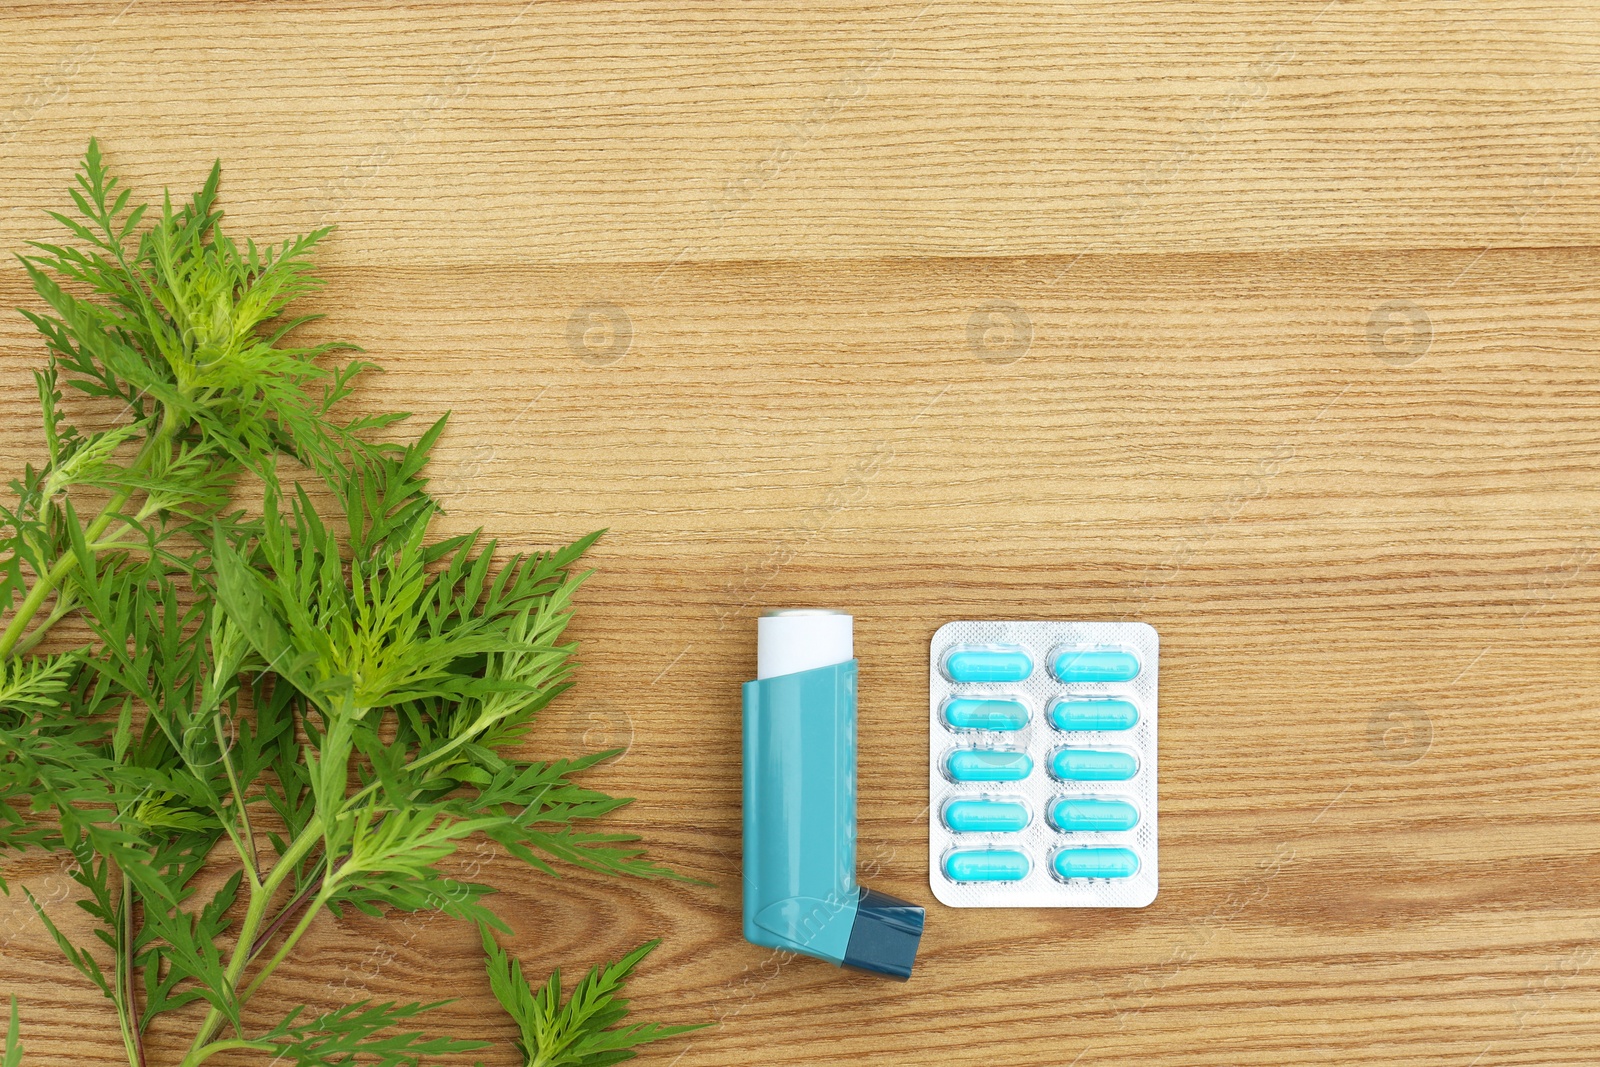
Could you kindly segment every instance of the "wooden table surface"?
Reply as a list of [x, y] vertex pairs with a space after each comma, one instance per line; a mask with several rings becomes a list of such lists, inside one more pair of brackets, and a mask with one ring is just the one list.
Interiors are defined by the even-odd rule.
[[[0, 16], [0, 247], [44, 236], [90, 134], [140, 193], [190, 189], [219, 156], [233, 232], [271, 238], [337, 220], [320, 309], [387, 368], [362, 391], [371, 406], [455, 415], [433, 467], [454, 530], [482, 525], [512, 548], [544, 547], [607, 526], [576, 621], [585, 666], [539, 733], [541, 753], [626, 744], [595, 782], [640, 799], [613, 821], [708, 887], [538, 876], [486, 851], [477, 857], [531, 972], [576, 968], [659, 934], [665, 942], [635, 982], [639, 1017], [719, 1024], [642, 1056], [650, 1064], [1590, 1066], [1600, 1059], [1600, 318], [1600, 8], [1567, 3], [1320, 0], [1094, 3], [806, 3], [117, 3], [11, 3]], [[931, 901], [926, 863], [926, 649], [942, 621], [973, 618], [1145, 619], [1161, 632], [1161, 895], [1147, 910], [950, 910]], [[861, 670], [860, 849], [878, 887], [930, 907], [917, 975], [905, 986], [759, 950], [740, 938], [738, 684], [753, 673], [754, 618], [764, 606], [828, 605], [855, 612]], [[437, 1025], [506, 1040], [471, 932], [446, 919], [323, 919], [257, 1006], [459, 996]], [[31, 1064], [114, 1064], [121, 1056], [113, 1013], [59, 957], [20, 897], [0, 899], [0, 991], [19, 995]], [[31, 377], [43, 346], [9, 313], [0, 326], [0, 446], [6, 478], [43, 452]], [[7, 868], [71, 922], [66, 879], [45, 857]], [[0, 266], [0, 304], [32, 300], [19, 268]]]

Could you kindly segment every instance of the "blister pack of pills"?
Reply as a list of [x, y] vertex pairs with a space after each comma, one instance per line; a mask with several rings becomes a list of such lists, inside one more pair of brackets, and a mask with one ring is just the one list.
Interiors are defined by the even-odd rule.
[[953, 621], [939, 628], [930, 645], [930, 883], [936, 899], [952, 907], [1144, 907], [1157, 895], [1157, 633], [1148, 624], [1026, 621]]

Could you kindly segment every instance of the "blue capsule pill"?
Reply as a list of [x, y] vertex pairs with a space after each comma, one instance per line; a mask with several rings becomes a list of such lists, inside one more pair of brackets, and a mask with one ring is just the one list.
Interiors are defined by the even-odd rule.
[[1067, 649], [1058, 653], [1053, 660], [1051, 671], [1056, 680], [1066, 683], [1091, 682], [1126, 682], [1138, 677], [1141, 669], [1140, 661], [1133, 653], [1110, 649]]
[[954, 832], [1015, 832], [1025, 828], [1029, 821], [1029, 812], [1024, 802], [983, 798], [954, 800], [945, 805], [943, 817], [946, 826]]
[[1024, 680], [1033, 672], [1033, 662], [1028, 653], [1019, 647], [1001, 648], [958, 648], [947, 654], [944, 664], [945, 673], [950, 680], [960, 683], [987, 682], [1016, 682]]
[[1061, 731], [1117, 731], [1130, 729], [1137, 724], [1139, 716], [1136, 706], [1129, 701], [1117, 699], [1067, 699], [1056, 702], [1051, 708], [1049, 715], [1051, 723]]
[[1000, 882], [1020, 880], [1028, 874], [1030, 867], [1028, 857], [1018, 850], [981, 849], [952, 852], [946, 857], [944, 863], [945, 874], [952, 880], [959, 882]]
[[1025, 752], [983, 749], [953, 751], [947, 758], [946, 767], [951, 778], [958, 782], [984, 782], [1019, 781], [1027, 778], [1032, 770], [1032, 760]]
[[956, 729], [976, 729], [1002, 731], [1013, 731], [1021, 729], [1028, 721], [1027, 707], [1017, 700], [1001, 699], [956, 698], [947, 702], [944, 707], [944, 717], [948, 725]]
[[1072, 781], [1117, 781], [1131, 779], [1138, 771], [1138, 760], [1132, 753], [1116, 750], [1082, 749], [1063, 748], [1054, 753], [1051, 760], [1051, 770], [1055, 778]]
[[1125, 878], [1133, 876], [1139, 869], [1139, 858], [1133, 851], [1125, 848], [1084, 847], [1062, 849], [1054, 855], [1053, 866], [1056, 874], [1063, 878]]
[[1095, 797], [1063, 797], [1050, 808], [1050, 823], [1060, 831], [1123, 831], [1131, 829], [1139, 823], [1139, 811], [1135, 805], [1123, 800]]

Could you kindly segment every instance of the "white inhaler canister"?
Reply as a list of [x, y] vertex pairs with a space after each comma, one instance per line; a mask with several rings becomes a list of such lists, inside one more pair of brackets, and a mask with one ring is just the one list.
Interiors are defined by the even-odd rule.
[[757, 680], [846, 663], [853, 659], [853, 616], [839, 612], [819, 609], [790, 609], [766, 612], [757, 621]]

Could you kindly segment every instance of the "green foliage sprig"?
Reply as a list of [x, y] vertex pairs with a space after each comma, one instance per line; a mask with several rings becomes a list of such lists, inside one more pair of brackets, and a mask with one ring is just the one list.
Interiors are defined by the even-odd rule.
[[626, 981], [636, 966], [660, 944], [654, 940], [641, 945], [616, 962], [592, 967], [564, 1002], [559, 968], [541, 986], [535, 987], [524, 978], [520, 964], [501, 949], [486, 925], [481, 931], [492, 991], [520, 1029], [519, 1046], [526, 1059], [526, 1067], [605, 1067], [634, 1057], [637, 1046], [703, 1028], [698, 1025], [665, 1026], [649, 1023], [620, 1026], [628, 1011], [628, 1001], [621, 996]]
[[[326, 228], [267, 248], [226, 235], [217, 206], [220, 167], [186, 203], [133, 207], [92, 141], [72, 194], [77, 215], [55, 215], [73, 241], [35, 244], [21, 261], [48, 310], [27, 313], [50, 351], [38, 381], [48, 458], [11, 484], [16, 499], [0, 519], [0, 851], [68, 850], [99, 945], [75, 945], [31, 894], [28, 899], [69, 961], [115, 1005], [130, 1066], [149, 1067], [144, 1038], [157, 1019], [194, 1004], [199, 1017], [180, 1067], [195, 1067], [225, 1049], [251, 1049], [283, 1063], [407, 1065], [484, 1043], [423, 1035], [409, 1023], [438, 1004], [362, 1002], [320, 1014], [302, 1006], [263, 1026], [245, 1008], [323, 912], [437, 911], [505, 931], [484, 900], [491, 887], [452, 878], [443, 865], [466, 839], [482, 835], [528, 865], [553, 874], [552, 859], [607, 874], [661, 877], [631, 836], [586, 828], [628, 802], [582, 786], [574, 778], [610, 753], [539, 763], [515, 756], [540, 710], [570, 684], [574, 644], [562, 640], [592, 534], [561, 550], [494, 561], [496, 545], [478, 533], [431, 541], [427, 530], [439, 510], [423, 475], [443, 419], [408, 444], [381, 439], [404, 415], [335, 416], [369, 362], [333, 359], [347, 344], [295, 345], [290, 303], [320, 287], [309, 261]], [[637, 1026], [595, 1038], [626, 1010], [613, 993], [649, 946], [592, 975], [560, 1006], [558, 977], [536, 1003], [540, 1032], [574, 1034], [572, 1047], [619, 1054], [679, 1029]], [[104, 428], [84, 430], [66, 418], [63, 389], [121, 410]], [[21, 1059], [14, 1004], [1, 1064], [14, 1067]], [[69, 619], [89, 638], [65, 649], [51, 636]], [[506, 957], [485, 933], [492, 969]]]

